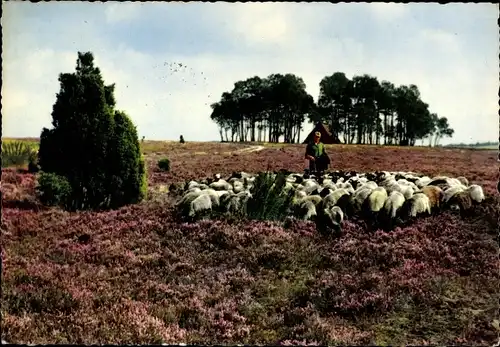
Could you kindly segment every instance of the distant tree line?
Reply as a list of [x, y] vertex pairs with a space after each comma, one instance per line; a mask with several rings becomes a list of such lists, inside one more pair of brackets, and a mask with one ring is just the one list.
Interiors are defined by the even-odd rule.
[[494, 147], [499, 146], [499, 142], [487, 141], [489, 142], [479, 142], [468, 144], [463, 143], [455, 144], [449, 144], [444, 147]]
[[279, 142], [281, 136], [286, 144], [300, 142], [300, 133], [306, 120], [311, 123], [321, 122], [327, 125], [332, 135], [347, 144], [365, 144], [414, 145], [417, 140], [428, 140], [430, 145], [436, 145], [443, 136], [451, 137], [455, 131], [450, 128], [447, 119], [430, 112], [428, 104], [422, 101], [418, 87], [414, 85], [397, 87], [389, 81], [379, 82], [377, 78], [369, 75], [355, 76], [350, 80], [343, 72], [337, 72], [332, 75], [324, 77], [321, 81], [318, 102], [314, 102], [313, 97], [306, 92], [303, 79], [293, 74], [273, 74], [265, 78], [256, 76], [236, 82], [232, 91], [223, 93], [219, 102], [212, 104], [211, 119], [218, 125], [221, 141], [256, 141]]

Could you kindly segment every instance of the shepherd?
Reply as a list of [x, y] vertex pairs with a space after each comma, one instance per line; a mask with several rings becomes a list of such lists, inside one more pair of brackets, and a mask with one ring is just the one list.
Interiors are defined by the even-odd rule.
[[320, 140], [321, 134], [318, 130], [314, 135], [313, 141], [308, 144], [306, 148], [305, 159], [309, 160], [309, 173], [316, 173], [320, 174], [324, 172], [328, 167], [330, 163], [330, 159], [325, 150], [324, 144]]

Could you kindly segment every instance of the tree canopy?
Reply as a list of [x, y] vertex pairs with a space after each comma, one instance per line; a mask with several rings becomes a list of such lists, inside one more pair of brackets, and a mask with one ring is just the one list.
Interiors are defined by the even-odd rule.
[[300, 142], [300, 133], [306, 120], [310, 123], [322, 122], [327, 125], [332, 135], [347, 144], [365, 144], [414, 145], [417, 140], [429, 139], [429, 144], [437, 145], [440, 139], [445, 136], [451, 137], [454, 133], [445, 117], [440, 118], [429, 110], [429, 105], [422, 100], [417, 85], [402, 85], [397, 87], [389, 81], [380, 81], [375, 77], [366, 74], [349, 79], [343, 72], [335, 72], [330, 76], [326, 76], [319, 82], [320, 90], [317, 104], [306, 91], [306, 86], [303, 79], [293, 74], [273, 74], [265, 78], [255, 76], [235, 83], [232, 91], [223, 93], [220, 100], [212, 105], [211, 119], [218, 125], [221, 141], [256, 141], [279, 142], [281, 137], [286, 144]]
[[70, 188], [70, 195], [65, 203], [68, 209], [86, 209], [118, 207], [141, 200], [145, 194], [145, 166], [141, 153], [136, 129], [129, 117], [122, 111], [115, 110], [114, 84], [105, 85], [99, 68], [94, 65], [94, 58], [91, 52], [78, 52], [76, 71], [72, 73], [61, 73], [59, 77], [60, 87], [52, 113], [52, 129], [43, 128], [40, 138], [39, 163], [43, 173], [51, 173], [68, 181]]

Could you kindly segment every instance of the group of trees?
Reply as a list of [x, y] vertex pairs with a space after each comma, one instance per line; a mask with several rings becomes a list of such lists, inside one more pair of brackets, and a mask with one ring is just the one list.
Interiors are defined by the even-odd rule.
[[305, 90], [305, 83], [301, 78], [291, 74], [274, 74], [263, 79], [256, 76], [243, 81], [236, 82], [233, 90], [229, 93], [223, 93], [220, 101], [211, 105], [212, 109], [211, 119], [217, 123], [222, 141], [259, 141], [278, 142], [280, 136], [284, 136], [284, 141], [288, 143], [300, 141], [300, 131], [306, 117], [313, 117], [312, 113], [315, 112], [314, 100]]
[[94, 66], [94, 58], [91, 52], [84, 53], [78, 52], [76, 72], [59, 74], [60, 88], [52, 113], [52, 129], [42, 128], [38, 157], [38, 163], [42, 172], [39, 181], [39, 196], [43, 203], [61, 205], [69, 210], [113, 208], [140, 201], [145, 195], [147, 187], [145, 165], [141, 152], [136, 128], [130, 119], [123, 111], [115, 110], [114, 85], [105, 85], [99, 69]]
[[429, 105], [422, 100], [417, 86], [413, 85], [397, 87], [389, 81], [379, 82], [377, 78], [369, 75], [355, 76], [350, 80], [343, 72], [337, 72], [332, 75], [324, 77], [321, 81], [318, 102], [314, 102], [313, 97], [306, 92], [303, 79], [292, 74], [273, 74], [266, 78], [254, 77], [236, 82], [232, 91], [223, 93], [220, 101], [211, 105], [212, 109], [211, 118], [218, 126], [222, 141], [259, 141], [278, 142], [282, 135], [285, 143], [300, 142], [300, 131], [306, 118], [311, 124], [321, 122], [328, 126], [333, 136], [348, 144], [366, 144], [415, 145], [417, 140], [428, 140], [430, 145], [437, 145], [440, 139], [445, 136], [451, 137], [454, 132], [450, 127], [446, 118], [430, 112]]

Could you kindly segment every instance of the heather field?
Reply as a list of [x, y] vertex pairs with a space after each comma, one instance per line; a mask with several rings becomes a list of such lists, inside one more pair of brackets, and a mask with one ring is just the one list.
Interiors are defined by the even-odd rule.
[[[238, 144], [155, 142], [145, 141], [142, 146], [148, 162], [149, 195], [147, 202], [104, 213], [90, 212], [68, 213], [55, 208], [42, 208], [34, 198], [35, 176], [15, 169], [2, 169], [2, 338], [12, 343], [116, 343], [295, 344], [490, 345], [497, 341], [499, 330], [499, 289], [498, 229], [499, 211], [497, 150], [484, 150], [411, 148], [341, 145], [327, 146], [333, 169], [368, 171], [380, 170], [413, 171], [428, 175], [466, 176], [470, 182], [482, 185], [487, 198], [470, 216], [463, 219], [456, 213], [447, 211], [390, 232], [368, 232], [360, 222], [344, 221], [342, 238], [334, 239], [318, 235], [312, 222], [275, 223], [213, 220], [181, 225], [173, 219], [172, 200], [165, 191], [171, 183], [211, 176], [216, 173], [228, 175], [235, 171], [254, 172], [283, 169], [303, 172], [303, 145]], [[171, 172], [158, 171], [156, 161], [167, 156], [171, 162]]]

